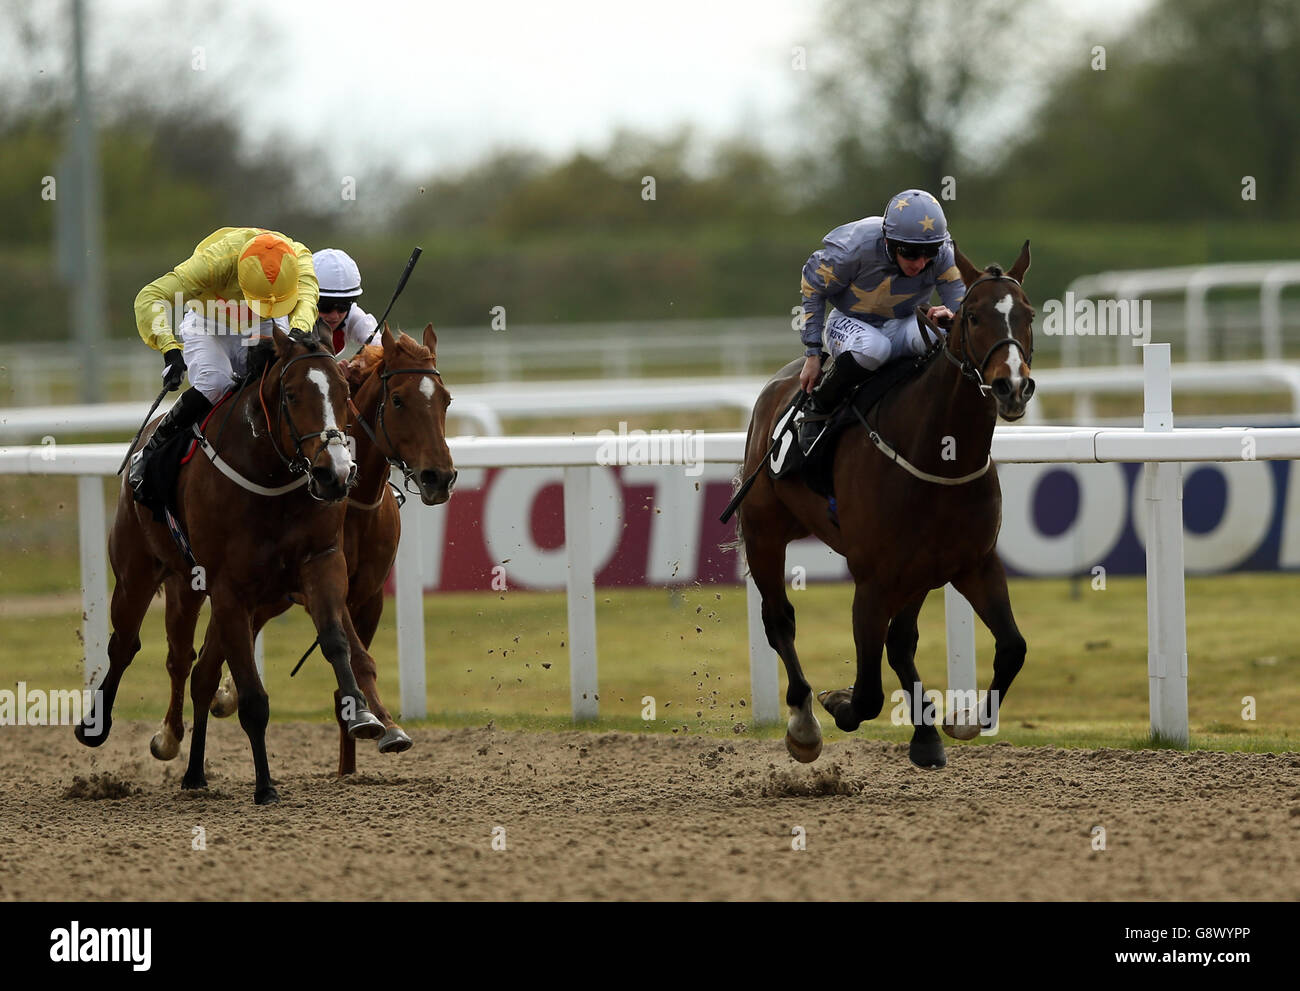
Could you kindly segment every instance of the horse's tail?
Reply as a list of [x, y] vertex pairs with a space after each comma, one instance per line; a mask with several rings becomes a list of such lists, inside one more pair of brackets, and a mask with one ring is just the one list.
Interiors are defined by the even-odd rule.
[[[734, 539], [720, 543], [718, 547], [721, 552], [743, 552], [743, 536], [741, 526], [740, 517], [737, 513], [732, 516], [735, 521], [735, 535]], [[744, 481], [744, 465], [742, 462], [732, 479], [732, 491], [733, 497]]]

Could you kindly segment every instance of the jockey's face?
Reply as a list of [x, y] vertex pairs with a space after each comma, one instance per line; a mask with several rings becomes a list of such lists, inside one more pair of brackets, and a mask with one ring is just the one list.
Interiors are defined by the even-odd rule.
[[908, 259], [899, 254], [897, 257], [897, 263], [905, 276], [910, 277], [915, 277], [929, 264], [930, 260], [925, 258]]
[[338, 329], [347, 317], [352, 304], [350, 300], [342, 301], [331, 298], [321, 298], [318, 304], [318, 315], [328, 329], [332, 332]]

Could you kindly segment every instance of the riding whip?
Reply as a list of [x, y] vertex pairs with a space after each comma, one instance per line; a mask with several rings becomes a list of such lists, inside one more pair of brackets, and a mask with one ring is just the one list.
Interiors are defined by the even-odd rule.
[[362, 347], [368, 346], [375, 335], [381, 331], [390, 312], [397, 299], [404, 288], [422, 252], [421, 248], [417, 246], [413, 250], [390, 301], [383, 315], [378, 321], [375, 328], [367, 338]]
[[143, 432], [154, 412], [166, 394], [171, 390], [165, 385], [154, 401], [129, 447], [122, 463], [117, 470], [116, 474], [120, 475], [127, 464]]

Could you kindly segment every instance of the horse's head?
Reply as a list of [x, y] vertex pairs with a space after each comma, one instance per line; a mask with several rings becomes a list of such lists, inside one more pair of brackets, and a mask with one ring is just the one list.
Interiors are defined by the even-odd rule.
[[356, 468], [343, 429], [347, 419], [348, 386], [332, 355], [313, 339], [308, 341], [285, 334], [277, 328], [273, 331], [275, 362], [264, 373], [260, 387], [261, 402], [277, 453], [293, 472], [309, 474], [308, 491], [317, 500], [332, 502], [344, 499], [356, 479]]
[[374, 410], [376, 440], [382, 453], [403, 471], [408, 491], [419, 494], [424, 505], [437, 505], [448, 501], [457, 476], [445, 437], [446, 411], [452, 399], [436, 367], [436, 336], [431, 323], [423, 331], [423, 346], [405, 334], [393, 335], [385, 324], [382, 335], [382, 366], [375, 364], [378, 373], [368, 375], [357, 395], [358, 407]]
[[1005, 273], [997, 264], [980, 271], [953, 244], [957, 266], [966, 288], [966, 294], [952, 321], [947, 346], [948, 354], [996, 400], [999, 414], [1008, 421], [1020, 420], [1035, 389], [1034, 380], [1030, 377], [1033, 352], [1033, 320], [1035, 313], [1020, 285], [1030, 264], [1029, 241], [1025, 241], [1016, 263]]

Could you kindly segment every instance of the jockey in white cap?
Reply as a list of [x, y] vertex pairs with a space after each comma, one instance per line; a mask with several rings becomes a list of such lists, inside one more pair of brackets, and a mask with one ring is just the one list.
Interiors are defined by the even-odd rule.
[[351, 257], [340, 249], [326, 248], [313, 254], [313, 262], [320, 287], [320, 294], [315, 332], [323, 344], [337, 356], [350, 344], [363, 345], [376, 342], [372, 339], [377, 325], [376, 319], [355, 303], [362, 292], [359, 268]]

